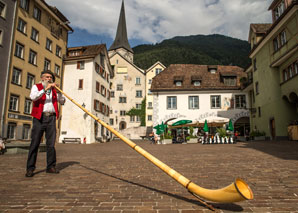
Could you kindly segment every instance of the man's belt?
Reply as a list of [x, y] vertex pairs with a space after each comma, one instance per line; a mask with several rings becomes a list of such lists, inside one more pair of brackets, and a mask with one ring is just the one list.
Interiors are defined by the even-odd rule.
[[43, 112], [43, 114], [42, 112], [43, 116], [48, 116], [46, 117], [52, 116], [57, 114], [54, 112]]

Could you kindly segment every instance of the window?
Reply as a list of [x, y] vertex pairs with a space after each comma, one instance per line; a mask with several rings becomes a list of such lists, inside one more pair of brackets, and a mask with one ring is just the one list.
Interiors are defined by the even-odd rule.
[[4, 18], [5, 18], [6, 14], [6, 6], [1, 0], [0, 3], [0, 16]]
[[141, 109], [142, 105], [143, 104], [136, 104], [136, 109]]
[[117, 84], [117, 91], [123, 91], [123, 85], [121, 84]]
[[7, 138], [10, 139], [15, 139], [16, 133], [16, 123], [8, 123], [7, 134]]
[[78, 61], [77, 64], [77, 69], [83, 70], [84, 68], [85, 62], [83, 61]]
[[254, 58], [253, 63], [253, 70], [256, 71], [257, 69], [257, 63], [256, 58]]
[[31, 35], [31, 39], [35, 41], [36, 42], [40, 41], [39, 40], [39, 31], [38, 31], [34, 28], [32, 26]]
[[148, 82], [148, 84], [152, 84], [152, 79], [149, 79]]
[[34, 51], [30, 49], [29, 54], [29, 63], [35, 65], [36, 65], [37, 61], [37, 53]]
[[298, 62], [297, 60], [294, 64], [295, 75], [297, 75], [298, 73]]
[[239, 109], [244, 108], [246, 107], [246, 96], [244, 95], [235, 95], [236, 103], [236, 108], [241, 108]]
[[152, 102], [148, 102], [148, 109], [152, 109], [153, 107]]
[[104, 67], [104, 63], [105, 55], [104, 54], [100, 54], [100, 63], [102, 67]]
[[26, 88], [31, 89], [35, 82], [35, 76], [28, 73], [27, 75], [27, 79]]
[[56, 64], [55, 65], [54, 73], [59, 76], [60, 74], [60, 66]]
[[119, 97], [119, 103], [126, 103], [127, 101], [126, 97]]
[[15, 52], [15, 56], [20, 58], [23, 59], [24, 55], [24, 45], [20, 44], [21, 43], [16, 42]]
[[224, 85], [229, 86], [236, 86], [236, 79], [238, 78], [234, 77], [224, 77], [223, 79]]
[[14, 95], [11, 95], [10, 98], [9, 110], [14, 111], [18, 111], [18, 109], [19, 97]]
[[182, 81], [176, 81], [175, 84], [177, 86], [182, 86]]
[[160, 68], [156, 68], [155, 70], [155, 74], [157, 75], [163, 70]]
[[96, 81], [96, 92], [99, 93], [100, 87], [100, 83]]
[[52, 40], [51, 40], [47, 38], [46, 41], [46, 49], [50, 51], [52, 51]]
[[23, 126], [22, 139], [28, 140], [30, 135], [30, 125], [28, 124], [24, 124]]
[[27, 24], [23, 19], [19, 18], [18, 23], [17, 30], [25, 34], [26, 34], [26, 28]]
[[114, 98], [115, 96], [115, 92], [113, 91], [111, 91], [111, 97]]
[[152, 121], [152, 115], [148, 115], [147, 119], [148, 121]]
[[293, 76], [293, 74], [292, 65], [288, 67], [288, 70], [289, 78], [292, 78]]
[[281, 42], [281, 46], [282, 46], [287, 42], [286, 35], [286, 31], [282, 31], [284, 32], [281, 32], [280, 37]]
[[136, 97], [142, 97], [142, 91], [141, 90], [137, 90], [136, 93]]
[[141, 84], [141, 80], [140, 77], [136, 77], [136, 85], [140, 85]]
[[275, 21], [282, 15], [285, 10], [285, 5], [284, 0], [282, 0], [280, 4], [273, 10], [274, 14]]
[[25, 101], [24, 113], [29, 114], [31, 113], [32, 107], [32, 101], [31, 100], [26, 98]]
[[29, 0], [20, 0], [20, 7], [27, 11], [29, 10]]
[[188, 99], [189, 105], [189, 109], [199, 109], [199, 97], [197, 96], [189, 96], [189, 101]]
[[273, 41], [274, 51], [277, 51], [279, 48], [279, 44], [278, 37], [274, 38]]
[[136, 116], [136, 122], [140, 122], [141, 121], [140, 116]]
[[177, 109], [177, 97], [175, 96], [167, 96], [167, 109]]
[[125, 116], [126, 115], [126, 111], [125, 110], [121, 110], [120, 112], [120, 116]]
[[100, 106], [101, 106], [99, 101], [98, 100], [94, 100], [94, 110], [99, 111], [100, 111]]
[[213, 109], [222, 107], [221, 106], [221, 96], [219, 95], [213, 95], [215, 96], [211, 96], [211, 108]]
[[283, 70], [283, 80], [286, 81], [288, 80], [288, 75], [287, 70]]
[[255, 92], [257, 96], [259, 93], [259, 83], [257, 81], [255, 84], [255, 90], [257, 92]]
[[44, 70], [50, 70], [51, 68], [51, 61], [47, 59], [45, 59], [44, 62]]
[[201, 81], [197, 80], [195, 80], [194, 82], [193, 80], [193, 85], [196, 86], [200, 86], [201, 85]]
[[78, 89], [83, 89], [83, 79], [79, 79], [79, 84]]
[[33, 12], [33, 16], [36, 20], [40, 22], [41, 18], [41, 10], [35, 6]]
[[106, 96], [106, 89], [102, 84], [101, 87], [101, 96], [102, 94], [105, 98]]
[[12, 79], [12, 83], [19, 85], [21, 85], [21, 70], [14, 67], [13, 70]]
[[261, 107], [258, 107], [258, 117], [261, 117]]
[[130, 122], [135, 122], [135, 116], [130, 116]]
[[0, 29], [0, 45], [2, 45], [3, 37], [3, 31], [4, 30]]
[[111, 124], [109, 125], [114, 125], [114, 119], [110, 118], [109, 123]]
[[60, 46], [56, 45], [56, 56], [61, 57], [62, 55], [62, 50]]

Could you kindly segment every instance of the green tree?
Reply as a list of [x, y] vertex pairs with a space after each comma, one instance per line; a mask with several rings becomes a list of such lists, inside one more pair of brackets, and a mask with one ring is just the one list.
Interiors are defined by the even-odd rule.
[[134, 107], [127, 112], [126, 115], [133, 116], [139, 116], [141, 121], [141, 122], [140, 126], [146, 126], [146, 96], [142, 101], [141, 105], [141, 109], [138, 109], [134, 108]]

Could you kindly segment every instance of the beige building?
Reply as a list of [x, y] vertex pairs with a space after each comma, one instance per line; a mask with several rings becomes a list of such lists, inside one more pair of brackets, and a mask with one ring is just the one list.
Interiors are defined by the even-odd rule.
[[[145, 97], [145, 72], [133, 64], [133, 51], [128, 43], [125, 17], [124, 4], [122, 1], [122, 5], [118, 25], [117, 31], [115, 39], [113, 43], [109, 49], [109, 54], [110, 62], [114, 70], [115, 75], [112, 80], [111, 97], [111, 102], [110, 125], [117, 130], [124, 130], [140, 126], [141, 122], [140, 116], [129, 116], [125, 114], [133, 108], [140, 109], [143, 101]], [[128, 137], [131, 137], [130, 133], [126, 133]]]
[[152, 79], [161, 72], [165, 69], [165, 67], [160, 61], [157, 62], [149, 68], [147, 69], [146, 74], [146, 84], [145, 82], [146, 88], [145, 87], [146, 97], [146, 126], [149, 127], [153, 127], [153, 95], [150, 89], [151, 89], [151, 87]]
[[68, 25], [69, 22], [58, 9], [49, 5], [45, 1], [37, 0], [19, 0], [16, 11], [14, 35], [12, 45], [11, 64], [8, 79], [7, 97], [5, 101], [4, 122], [3, 128], [4, 136], [11, 140], [29, 140], [32, 124], [32, 118], [30, 115], [32, 106], [32, 102], [29, 96], [32, 85], [40, 81], [40, 73], [44, 70], [50, 70], [55, 73], [57, 84], [61, 85], [63, 76], [62, 59], [66, 53], [68, 34], [73, 29]]

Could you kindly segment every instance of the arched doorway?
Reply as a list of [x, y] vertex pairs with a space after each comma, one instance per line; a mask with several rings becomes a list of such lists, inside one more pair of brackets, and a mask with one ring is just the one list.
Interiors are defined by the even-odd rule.
[[243, 117], [239, 118], [236, 122], [235, 120], [234, 127], [234, 131], [239, 133], [239, 136], [248, 136], [250, 131], [250, 124], [249, 117]]
[[119, 124], [119, 130], [127, 129], [126, 128], [126, 122], [125, 121], [121, 121]]

